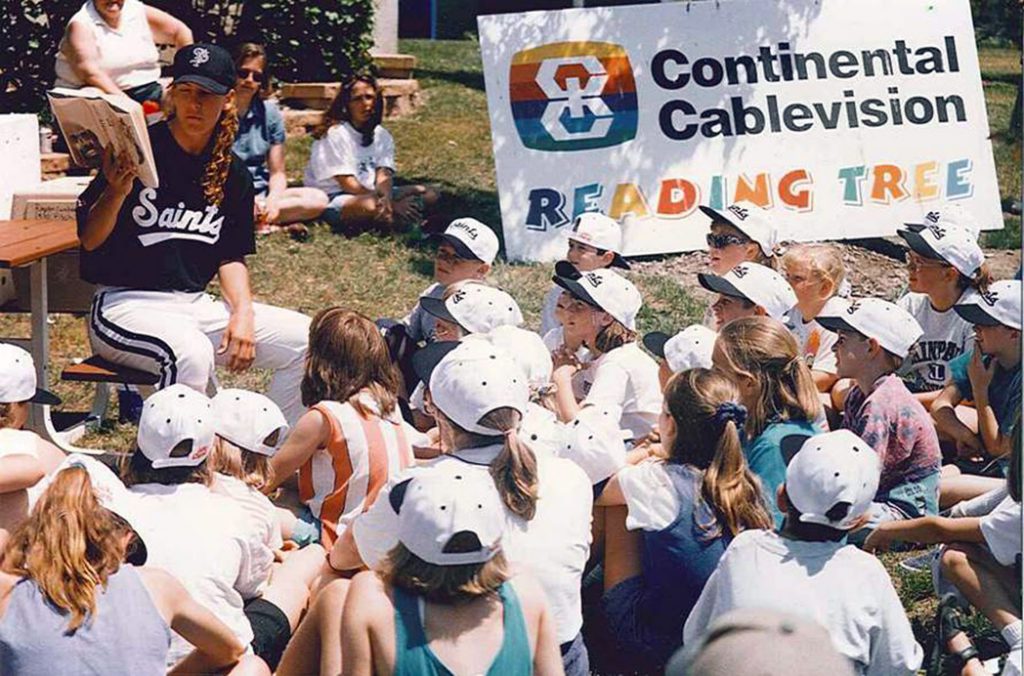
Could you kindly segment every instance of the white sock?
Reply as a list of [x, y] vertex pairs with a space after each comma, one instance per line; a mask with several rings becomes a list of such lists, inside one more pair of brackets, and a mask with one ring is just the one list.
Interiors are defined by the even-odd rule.
[[1024, 639], [1022, 635], [1022, 620], [1017, 620], [1001, 629], [1000, 633], [1011, 649], [1019, 649]]

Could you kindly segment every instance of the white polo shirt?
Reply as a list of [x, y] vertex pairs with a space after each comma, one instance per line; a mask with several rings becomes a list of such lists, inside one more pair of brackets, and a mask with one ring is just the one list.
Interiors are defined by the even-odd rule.
[[981, 518], [980, 523], [980, 528], [986, 544], [996, 560], [1003, 566], [1012, 566], [1022, 552], [1021, 520], [1022, 516], [1021, 503], [1015, 501], [1008, 494], [996, 507], [993, 511]]
[[[543, 587], [553, 614], [559, 643], [571, 641], [583, 627], [580, 591], [584, 567], [589, 556], [591, 536], [592, 488], [586, 474], [572, 462], [559, 458], [537, 454], [539, 497], [535, 517], [528, 522], [506, 512], [506, 533], [503, 546], [507, 558], [514, 569], [525, 570], [535, 577]], [[425, 472], [489, 472], [489, 464], [501, 451], [501, 445], [461, 450], [454, 454], [447, 454], [407, 469], [389, 481], [369, 510], [358, 516], [351, 526], [357, 548], [364, 563], [371, 568], [378, 568], [390, 550], [397, 544], [398, 518], [390, 503], [390, 492], [395, 485]]]
[[603, 354], [593, 361], [591, 378], [582, 405], [601, 405], [622, 407], [620, 426], [631, 433], [633, 439], [643, 438], [655, 428], [662, 406], [663, 397], [658, 377], [658, 364], [633, 341]]

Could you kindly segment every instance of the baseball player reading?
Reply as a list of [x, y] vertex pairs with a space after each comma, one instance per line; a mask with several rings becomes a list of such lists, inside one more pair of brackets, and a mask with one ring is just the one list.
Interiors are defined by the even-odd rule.
[[[79, 234], [83, 250], [81, 268], [83, 278], [98, 285], [90, 319], [90, 338], [94, 350], [109, 361], [160, 374], [159, 388], [179, 382], [204, 392], [216, 362], [239, 372], [254, 365], [275, 370], [268, 393], [293, 424], [302, 411], [299, 389], [310, 319], [298, 313], [253, 302], [244, 258], [255, 251], [253, 227], [253, 185], [244, 164], [230, 151], [238, 125], [234, 102], [235, 66], [228, 52], [216, 46], [199, 44], [178, 51], [174, 64], [174, 79], [169, 96], [174, 112], [168, 122], [151, 126], [149, 132], [161, 182], [158, 188], [146, 188], [137, 180], [131, 162], [108, 151], [101, 172], [81, 196], [77, 212]], [[224, 297], [218, 301], [204, 291], [216, 274]]]

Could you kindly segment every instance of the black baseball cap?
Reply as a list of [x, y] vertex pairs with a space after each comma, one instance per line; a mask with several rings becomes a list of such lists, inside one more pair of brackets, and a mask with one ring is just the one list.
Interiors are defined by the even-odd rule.
[[214, 94], [225, 95], [235, 86], [237, 77], [235, 64], [229, 52], [223, 48], [209, 43], [196, 43], [178, 50], [175, 55], [172, 70], [173, 84], [193, 83]]

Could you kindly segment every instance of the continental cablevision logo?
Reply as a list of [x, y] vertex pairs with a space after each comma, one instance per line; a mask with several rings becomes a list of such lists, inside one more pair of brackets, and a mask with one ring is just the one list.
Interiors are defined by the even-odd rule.
[[629, 141], [636, 136], [638, 115], [635, 81], [627, 52], [618, 44], [602, 42], [560, 42], [520, 51], [512, 59], [510, 78], [510, 98], [514, 121], [521, 140], [527, 148], [545, 151], [571, 151], [609, 147]]

